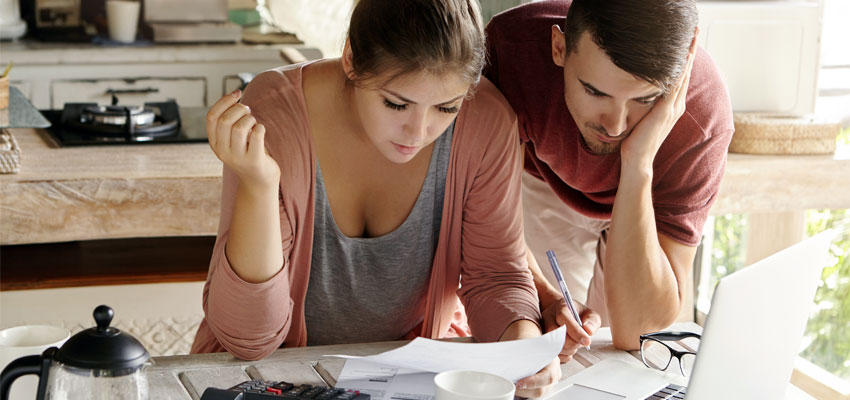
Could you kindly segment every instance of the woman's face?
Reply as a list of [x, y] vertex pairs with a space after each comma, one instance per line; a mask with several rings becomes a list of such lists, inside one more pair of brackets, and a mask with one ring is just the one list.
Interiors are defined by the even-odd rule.
[[396, 163], [405, 163], [413, 159], [420, 150], [434, 142], [446, 129], [455, 118], [470, 87], [457, 73], [434, 74], [423, 71], [403, 75], [379, 87], [355, 87], [354, 92], [357, 113], [363, 128], [368, 138], [385, 158]]

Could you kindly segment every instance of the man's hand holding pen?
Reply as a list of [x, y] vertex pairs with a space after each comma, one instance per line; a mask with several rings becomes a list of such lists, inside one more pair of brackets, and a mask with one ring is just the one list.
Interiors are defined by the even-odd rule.
[[567, 307], [565, 302], [562, 298], [545, 305], [541, 304], [544, 327], [544, 332], [549, 332], [563, 325], [567, 325], [567, 334], [564, 345], [559, 356], [560, 362], [565, 363], [571, 360], [573, 356], [580, 347], [590, 346], [591, 337], [601, 325], [601, 318], [599, 314], [580, 304], [576, 304], [583, 326], [579, 326], [573, 317], [571, 312]]
[[[581, 305], [581, 310], [578, 309], [565, 282], [556, 256], [553, 250], [548, 250], [546, 254], [556, 280], [562, 300], [552, 301], [541, 307], [543, 311], [544, 329], [547, 332], [557, 328], [562, 325], [567, 325], [567, 334], [563, 348], [559, 356], [561, 363], [567, 363], [576, 352], [579, 346], [585, 346], [589, 351], [590, 338], [601, 324], [601, 316]], [[546, 296], [551, 299], [557, 299], [558, 295]]]

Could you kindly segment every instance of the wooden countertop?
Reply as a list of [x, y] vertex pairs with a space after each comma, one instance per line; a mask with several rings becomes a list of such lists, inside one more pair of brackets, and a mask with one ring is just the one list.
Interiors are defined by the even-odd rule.
[[39, 243], [112, 238], [215, 235], [218, 221], [221, 185], [221, 164], [205, 143], [183, 144], [59, 148], [45, 130], [17, 129], [12, 132], [22, 150], [21, 170], [18, 174], [0, 175], [0, 244]]
[[820, 155], [755, 155], [730, 153], [728, 157], [727, 166], [717, 199], [711, 210], [711, 215], [719, 215], [737, 213], [768, 213], [812, 209], [843, 209], [850, 208], [850, 154]]
[[[38, 243], [113, 238], [215, 235], [218, 222], [221, 184], [221, 164], [206, 144], [107, 146], [59, 148], [45, 131], [37, 129], [12, 129], [22, 151], [21, 173], [0, 176], [0, 244]], [[813, 208], [850, 208], [850, 157], [822, 156], [766, 156], [730, 154], [719, 196], [712, 209], [712, 214], [786, 211]]]
[[116, 179], [141, 180], [170, 178], [177, 179], [217, 178], [221, 176], [221, 163], [212, 152], [207, 143], [188, 143], [145, 145], [123, 145], [58, 147], [51, 136], [44, 130], [36, 129], [11, 129], [22, 150], [22, 167], [20, 173], [11, 175], [0, 175], [0, 183], [19, 183], [86, 180], [98, 179], [109, 180]]

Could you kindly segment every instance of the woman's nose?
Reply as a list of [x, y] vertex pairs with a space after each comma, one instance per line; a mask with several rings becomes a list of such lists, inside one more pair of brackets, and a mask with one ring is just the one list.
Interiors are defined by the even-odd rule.
[[428, 127], [426, 115], [423, 111], [422, 113], [413, 113], [413, 118], [409, 121], [407, 130], [408, 138], [411, 142], [406, 145], [421, 145], [427, 136]]

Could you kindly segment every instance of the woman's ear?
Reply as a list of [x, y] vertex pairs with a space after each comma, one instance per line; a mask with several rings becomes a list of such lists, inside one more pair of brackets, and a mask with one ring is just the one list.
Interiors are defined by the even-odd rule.
[[343, 70], [345, 74], [349, 80], [353, 80], [355, 78], [355, 74], [353, 64], [353, 54], [350, 43], [350, 39], [347, 38], [345, 42], [343, 51], [341, 59]]

